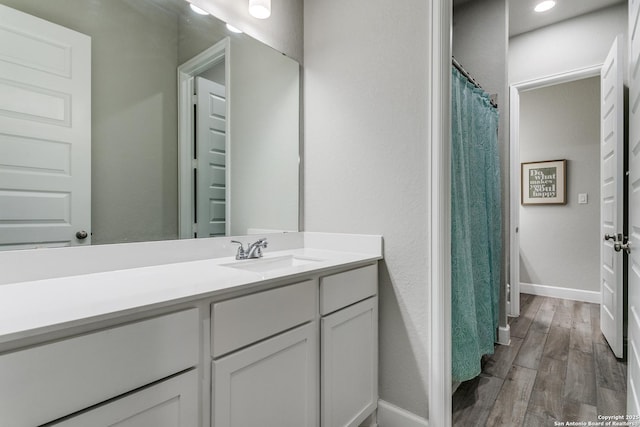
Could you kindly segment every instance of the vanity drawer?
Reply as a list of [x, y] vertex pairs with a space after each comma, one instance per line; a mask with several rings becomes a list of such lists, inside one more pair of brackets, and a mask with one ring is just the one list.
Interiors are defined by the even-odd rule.
[[378, 277], [377, 264], [367, 266], [320, 278], [320, 315], [326, 315], [347, 306], [377, 294], [377, 281]]
[[30, 348], [0, 356], [0, 384], [11, 384], [11, 387], [0, 387], [0, 411], [3, 425], [18, 426], [31, 426], [46, 423], [130, 391], [194, 366], [198, 363], [199, 345], [199, 317], [197, 309], [190, 309], [163, 316]]
[[311, 320], [315, 317], [317, 282], [313, 280], [308, 280], [303, 282], [245, 296], [212, 304], [211, 347], [212, 354], [215, 358]]

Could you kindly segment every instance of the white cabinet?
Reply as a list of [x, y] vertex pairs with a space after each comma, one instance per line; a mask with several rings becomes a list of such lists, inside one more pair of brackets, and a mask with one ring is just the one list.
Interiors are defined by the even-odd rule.
[[369, 266], [321, 279], [321, 311], [333, 313], [321, 318], [321, 427], [358, 427], [377, 407], [378, 356], [378, 313], [376, 291], [377, 287], [377, 266]]
[[308, 280], [301, 282], [212, 304], [211, 344], [212, 348], [212, 418], [214, 427], [317, 427], [318, 387], [318, 307], [318, 280]]
[[119, 427], [199, 427], [198, 406], [198, 380], [196, 371], [192, 370], [126, 396], [96, 407], [90, 410], [52, 425], [58, 427], [105, 427], [117, 425]]
[[[18, 427], [44, 424], [132, 391], [195, 366], [198, 362], [200, 335], [198, 310], [193, 308], [136, 322], [105, 329], [0, 355], [0, 425]], [[11, 384], [10, 388], [1, 384]]]
[[311, 322], [231, 354], [213, 362], [213, 393], [212, 418], [214, 427], [246, 427], [250, 426], [271, 427], [315, 427], [317, 423], [318, 378], [318, 366], [317, 357], [318, 351], [317, 322]]
[[377, 403], [377, 263], [321, 277], [319, 273], [299, 274], [300, 281], [293, 284], [267, 282], [263, 287], [232, 298], [211, 297], [116, 321], [100, 322], [54, 340], [43, 334], [42, 341], [0, 354], [0, 425], [15, 427], [46, 425], [66, 427], [102, 426], [137, 427], [356, 427], [375, 410]]

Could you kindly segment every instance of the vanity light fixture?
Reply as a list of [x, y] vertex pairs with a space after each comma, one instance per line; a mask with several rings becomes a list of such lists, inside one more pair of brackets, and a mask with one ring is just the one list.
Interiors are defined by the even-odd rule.
[[208, 15], [210, 14], [206, 11], [197, 6], [193, 5], [195, 4], [190, 3], [190, 8], [195, 12], [198, 14], [203, 15]]
[[539, 3], [535, 6], [534, 11], [537, 12], [541, 13], [549, 10], [556, 6], [556, 2], [553, 0], [546, 0]]
[[242, 32], [241, 30], [233, 26], [228, 23], [226, 23], [226, 26], [228, 30], [234, 33], [236, 33], [241, 34]]
[[254, 17], [260, 19], [264, 19], [268, 18], [271, 14], [271, 0], [249, 0], [249, 13]]

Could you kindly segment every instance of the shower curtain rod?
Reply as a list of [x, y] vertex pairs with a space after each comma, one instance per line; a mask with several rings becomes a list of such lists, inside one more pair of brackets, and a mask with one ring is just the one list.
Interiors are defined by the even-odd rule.
[[[452, 58], [452, 65], [462, 74], [473, 84], [478, 88], [484, 90], [480, 84], [480, 83], [476, 81], [466, 69], [453, 57]], [[491, 99], [490, 100], [491, 104], [493, 107], [498, 108], [497, 102], [494, 99], [494, 95], [491, 95]]]

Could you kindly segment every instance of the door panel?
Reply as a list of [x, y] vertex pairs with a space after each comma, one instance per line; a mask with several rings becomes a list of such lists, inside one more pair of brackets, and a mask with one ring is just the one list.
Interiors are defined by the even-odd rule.
[[614, 42], [602, 68], [601, 77], [601, 164], [600, 172], [601, 192], [601, 233], [603, 237], [601, 249], [601, 306], [600, 315], [602, 332], [614, 353], [620, 359], [623, 355], [623, 256], [622, 252], [614, 252], [614, 239], [604, 239], [604, 236], [618, 236], [624, 232], [624, 114], [623, 59], [624, 55], [622, 39], [618, 38]]
[[318, 327], [316, 322], [311, 322], [304, 325], [248, 347], [214, 361], [212, 370], [213, 386], [212, 419], [216, 427], [317, 427], [318, 377]]
[[197, 237], [206, 237], [223, 236], [227, 234], [228, 224], [228, 189], [227, 178], [228, 174], [226, 132], [226, 92], [224, 86], [200, 77], [196, 77], [197, 111], [196, 127], [197, 177], [196, 209], [197, 215]]
[[640, 33], [640, 0], [629, 0], [629, 7], [629, 118], [629, 239], [632, 247], [628, 260], [628, 373], [627, 414], [640, 415], [640, 269]]
[[[91, 39], [87, 36], [4, 6], [0, 5], [0, 250], [51, 246], [90, 245], [91, 135]], [[75, 234], [82, 229], [88, 233], [85, 239], [77, 239]]]

